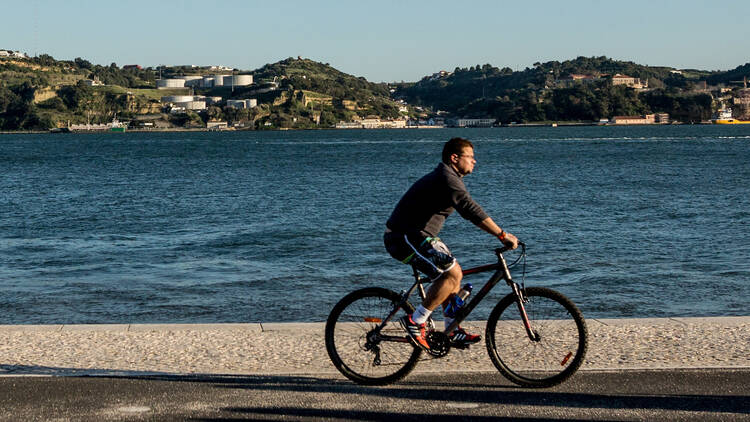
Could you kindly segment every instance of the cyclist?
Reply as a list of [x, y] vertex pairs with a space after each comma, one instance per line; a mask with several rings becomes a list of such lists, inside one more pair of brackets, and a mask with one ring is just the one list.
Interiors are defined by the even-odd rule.
[[[384, 239], [385, 247], [392, 257], [404, 263], [413, 265], [431, 279], [432, 283], [422, 304], [417, 307], [413, 314], [404, 316], [401, 322], [415, 345], [426, 350], [430, 348], [426, 338], [425, 322], [438, 305], [447, 306], [452, 296], [459, 291], [462, 278], [462, 269], [448, 248], [437, 236], [448, 216], [455, 210], [463, 217], [488, 233], [496, 237], [505, 245], [515, 249], [518, 244], [518, 239], [498, 226], [471, 197], [464, 184], [463, 177], [471, 173], [476, 162], [472, 143], [466, 139], [457, 137], [445, 142], [442, 153], [442, 162], [431, 172], [421, 178], [410, 187], [397, 204], [386, 224]], [[460, 327], [448, 334], [454, 345], [467, 345], [480, 341], [481, 336], [467, 332]], [[451, 318], [445, 317], [445, 328], [454, 322]]]

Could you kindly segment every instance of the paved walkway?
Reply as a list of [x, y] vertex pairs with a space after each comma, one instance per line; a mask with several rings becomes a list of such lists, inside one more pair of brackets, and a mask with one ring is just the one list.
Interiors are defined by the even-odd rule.
[[[332, 374], [336, 373], [326, 354], [323, 335], [323, 323], [256, 323], [248, 324], [88, 325], [0, 326], [0, 375], [125, 375], [148, 374], [231, 374], [254, 375], [287, 374]], [[709, 318], [625, 319], [587, 319], [590, 337], [589, 348], [583, 370], [654, 369], [665, 368], [750, 368], [750, 317], [719, 317]], [[467, 351], [454, 350], [444, 359], [426, 359], [417, 366], [416, 372], [459, 371], [495, 371], [481, 342]], [[463, 325], [473, 330], [484, 331], [484, 322], [470, 322]]]

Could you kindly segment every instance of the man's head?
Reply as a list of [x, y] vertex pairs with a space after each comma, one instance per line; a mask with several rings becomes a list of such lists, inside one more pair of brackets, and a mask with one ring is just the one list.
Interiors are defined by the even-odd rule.
[[452, 167], [462, 176], [472, 173], [476, 161], [474, 157], [473, 144], [468, 140], [460, 137], [456, 137], [449, 140], [444, 146], [442, 154], [442, 162]]

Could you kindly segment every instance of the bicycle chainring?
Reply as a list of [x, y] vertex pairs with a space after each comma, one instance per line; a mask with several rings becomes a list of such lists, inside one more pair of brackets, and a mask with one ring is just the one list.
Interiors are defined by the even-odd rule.
[[451, 347], [450, 340], [446, 334], [442, 332], [438, 331], [430, 331], [427, 335], [427, 341], [430, 346], [430, 350], [426, 351], [432, 356], [438, 358], [443, 357], [447, 355]]

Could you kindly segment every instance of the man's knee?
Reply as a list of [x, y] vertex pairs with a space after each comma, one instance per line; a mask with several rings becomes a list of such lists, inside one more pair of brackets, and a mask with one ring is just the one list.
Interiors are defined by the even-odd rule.
[[457, 291], [460, 284], [462, 280], [463, 276], [462, 270], [457, 261], [454, 266], [447, 272], [448, 277], [447, 278], [451, 280], [451, 284], [455, 287]]

